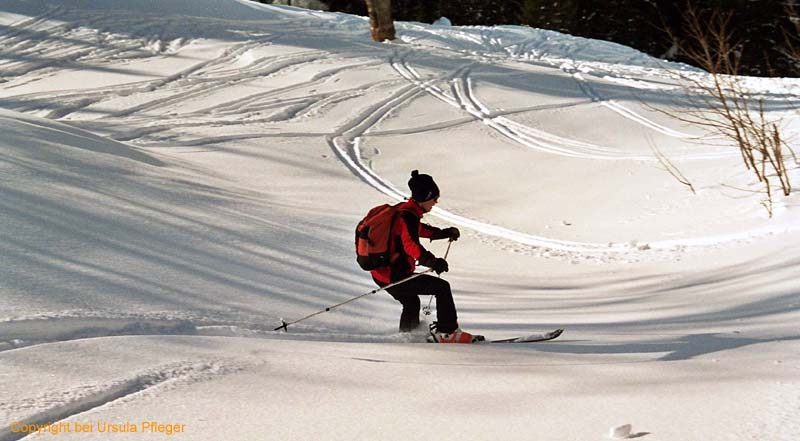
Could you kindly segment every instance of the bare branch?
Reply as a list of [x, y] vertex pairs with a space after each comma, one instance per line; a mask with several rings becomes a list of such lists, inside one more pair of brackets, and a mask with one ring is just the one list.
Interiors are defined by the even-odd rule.
[[647, 140], [654, 154], [659, 161], [671, 175], [677, 179], [680, 183], [689, 187], [693, 194], [696, 194], [695, 188], [691, 183], [680, 171], [658, 148], [654, 140], [649, 136], [647, 136]]
[[[763, 185], [762, 193], [767, 197], [762, 203], [772, 217], [774, 206], [773, 177], [780, 186], [784, 196], [790, 195], [792, 189], [786, 164], [786, 152], [790, 152], [792, 157], [797, 161], [794, 151], [781, 134], [781, 119], [770, 120], [765, 108], [764, 100], [753, 96], [747, 88], [745, 82], [738, 76], [744, 45], [735, 39], [730, 24], [734, 13], [722, 13], [717, 10], [703, 11], [688, 1], [683, 18], [684, 29], [690, 39], [681, 48], [685, 56], [709, 72], [707, 77], [680, 74], [678, 80], [685, 94], [697, 107], [680, 113], [659, 109], [654, 109], [679, 121], [690, 123], [702, 127], [712, 133], [717, 133], [730, 140], [739, 148], [743, 163]], [[686, 179], [651, 141], [651, 147], [659, 160], [671, 174], [682, 183], [689, 185]], [[800, 19], [796, 19], [795, 25], [800, 32]], [[796, 11], [791, 10], [790, 14], [797, 18]]]

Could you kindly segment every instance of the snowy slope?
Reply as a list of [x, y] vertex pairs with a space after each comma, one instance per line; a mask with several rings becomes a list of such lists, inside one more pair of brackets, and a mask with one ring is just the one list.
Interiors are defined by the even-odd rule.
[[[113, 439], [141, 439], [144, 421], [184, 426], [174, 439], [605, 439], [610, 428], [630, 422], [635, 437], [656, 440], [793, 440], [800, 437], [800, 303], [798, 195], [780, 199], [774, 218], [768, 218], [738, 152], [725, 142], [653, 110], [688, 108], [676, 84], [677, 72], [701, 73], [617, 45], [522, 27], [447, 27], [398, 22], [400, 40], [390, 44], [371, 43], [365, 18], [231, 0], [36, 1], [0, 0], [0, 419], [0, 441], [22, 439], [19, 423], [91, 424], [95, 432], [59, 434], [73, 439], [108, 438], [101, 422], [117, 423]], [[457, 225], [464, 236], [451, 248], [449, 273], [462, 328], [500, 338], [562, 326], [568, 330], [560, 340], [540, 345], [436, 347], [395, 333], [399, 304], [379, 293], [294, 326], [288, 335], [271, 331], [282, 319], [293, 320], [374, 289], [352, 258], [352, 227], [371, 206], [407, 196], [406, 180], [413, 168], [433, 175], [442, 190], [441, 204], [425, 220], [440, 226]], [[785, 115], [789, 133], [798, 131], [796, 79], [751, 79], [767, 99], [770, 115]], [[651, 141], [694, 183], [696, 196], [666, 171], [650, 147]], [[432, 242], [429, 249], [442, 256], [446, 245]]]

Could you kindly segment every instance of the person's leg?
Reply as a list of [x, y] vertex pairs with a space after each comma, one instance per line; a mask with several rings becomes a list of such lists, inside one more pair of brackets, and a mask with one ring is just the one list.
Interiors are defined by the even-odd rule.
[[457, 314], [450, 285], [448, 281], [432, 276], [427, 276], [431, 278], [428, 282], [431, 291], [430, 293], [435, 295], [436, 299], [437, 317], [437, 328], [438, 332], [446, 333], [450, 333], [454, 331], [459, 327], [457, 318]]
[[[412, 331], [418, 327], [420, 323], [419, 316], [420, 304], [420, 300], [416, 291], [412, 289], [405, 289], [405, 283], [386, 289], [386, 290], [394, 299], [401, 303], [402, 309], [399, 326], [399, 332], [408, 332]], [[376, 280], [375, 283], [382, 287], [387, 285]]]
[[419, 314], [420, 308], [420, 298], [415, 294], [408, 294], [396, 295], [392, 294], [392, 296], [402, 304], [402, 311], [400, 319], [399, 328], [399, 332], [410, 332], [416, 329], [420, 324]]
[[432, 295], [436, 296], [437, 316], [437, 331], [448, 334], [458, 328], [457, 315], [449, 282], [440, 278], [426, 274], [390, 288], [386, 290], [403, 305], [403, 312], [401, 316], [401, 331], [409, 326], [413, 329], [419, 324], [420, 295]]

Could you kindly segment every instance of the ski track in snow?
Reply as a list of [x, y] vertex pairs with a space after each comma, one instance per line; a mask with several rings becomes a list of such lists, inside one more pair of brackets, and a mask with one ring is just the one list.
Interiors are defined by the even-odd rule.
[[[504, 44], [501, 40], [489, 36], [482, 32], [480, 37], [469, 35], [467, 39], [486, 47], [494, 47], [498, 53], [506, 54], [516, 61], [527, 64], [533, 63], [560, 70], [569, 75], [575, 80], [582, 93], [593, 102], [597, 102], [623, 117], [635, 123], [662, 134], [672, 137], [683, 139], [699, 139], [696, 136], [677, 131], [657, 123], [641, 115], [613, 100], [601, 97], [592, 87], [590, 83], [584, 76], [582, 71], [575, 67], [575, 61], [577, 57], [573, 50], [565, 49], [558, 58], [552, 59], [548, 57], [536, 55], [537, 50], [530, 47], [534, 44], [544, 43], [539, 36], [508, 44]], [[490, 116], [490, 112], [484, 106], [479, 105], [482, 115], [473, 115], [481, 119]], [[480, 55], [490, 60], [497, 55], [490, 51]], [[613, 72], [608, 72], [605, 76], [615, 80], [623, 80], [616, 77]], [[653, 160], [653, 157], [632, 157], [627, 159], [644, 160]], [[595, 157], [587, 156], [592, 159], [605, 159], [604, 155]], [[621, 153], [616, 159], [625, 158], [625, 155]], [[735, 156], [730, 154], [723, 154], [722, 157]], [[713, 159], [721, 155], [716, 155], [708, 158]], [[700, 158], [709, 157], [701, 154]], [[514, 141], [520, 141], [515, 136]], [[459, 99], [459, 103], [465, 103]], [[524, 141], [520, 143], [527, 145]]]
[[[414, 88], [404, 88], [398, 93], [356, 118], [342, 130], [329, 137], [329, 142], [335, 153], [350, 169], [370, 185], [397, 201], [405, 200], [407, 196], [389, 182], [377, 174], [363, 162], [360, 145], [360, 137], [364, 132], [392, 110], [416, 95]], [[619, 252], [628, 253], [632, 252], [630, 244], [594, 244], [554, 240], [538, 236], [530, 235], [493, 225], [472, 220], [436, 207], [430, 213], [435, 216], [454, 224], [466, 227], [487, 235], [498, 237], [537, 248], [544, 248], [565, 252], [571, 256], [575, 254]], [[428, 87], [436, 93], [448, 100], [448, 96], [442, 90], [428, 85], [430, 82], [417, 82], [413, 85], [423, 88]]]
[[[579, 159], [658, 161], [652, 154], [643, 155], [566, 138], [516, 122], [492, 110], [476, 96], [472, 71], [475, 61], [426, 80], [408, 61], [410, 51], [394, 49], [387, 63], [410, 85], [398, 89], [387, 99], [379, 101], [328, 137], [329, 145], [348, 168], [367, 183], [395, 200], [403, 200], [407, 195], [371, 169], [360, 153], [360, 138], [388, 114], [424, 92], [455, 108], [458, 108], [514, 142], [537, 151]], [[54, 92], [15, 96], [12, 109], [25, 112], [46, 112], [47, 118], [64, 119], [115, 97], [150, 94], [156, 97], [108, 114], [100, 119], [124, 119], [134, 122], [141, 115], [178, 109], [193, 100], [268, 77], [284, 70], [325, 60], [330, 54], [321, 50], [307, 50], [281, 55], [248, 59], [251, 52], [286, 38], [290, 34], [285, 31], [231, 45], [216, 57], [190, 66], [174, 74], [150, 80], [75, 92]], [[53, 24], [51, 19], [66, 11], [62, 8], [56, 8], [45, 14], [17, 24], [0, 36], [0, 43], [23, 58], [33, 54], [49, 60], [49, 64], [8, 61], [2, 67], [17, 77], [41, 79], [44, 71], [72, 62], [105, 61], [123, 56], [130, 58], [156, 56], [171, 46], [175, 50], [190, 43], [185, 41], [165, 45], [158, 37], [124, 37], [115, 34], [99, 33], [93, 37], [100, 45], [85, 40], [88, 24], [102, 23], [102, 15], [91, 18], [81, 26], [68, 23]], [[377, 65], [382, 61], [360, 61], [321, 70], [310, 80], [239, 98], [181, 114], [167, 122], [160, 118], [111, 137], [118, 140], [142, 143], [163, 141], [158, 134], [179, 128], [203, 127], [209, 123], [204, 120], [212, 116], [216, 125], [240, 126], [290, 120], [321, 111], [326, 107], [363, 95], [365, 87], [285, 99], [285, 93], [326, 81], [342, 71]], [[516, 231], [435, 208], [432, 214], [453, 224], [469, 228], [492, 239], [481, 238], [490, 244], [497, 239], [510, 241], [547, 257], [639, 257], [654, 250], [680, 250], [686, 247], [715, 245], [771, 232], [753, 231], [724, 236], [642, 243], [593, 243], [558, 240]], [[546, 64], [571, 76], [584, 95], [627, 119], [664, 135], [684, 139], [692, 136], [661, 126], [615, 101], [602, 98], [573, 65], [544, 60]], [[507, 44], [484, 35], [462, 34], [467, 41], [496, 48], [503, 53], [521, 54], [530, 52], [535, 41]], [[197, 139], [169, 139], [172, 145], [188, 146], [265, 136], [262, 132]], [[52, 39], [74, 42], [48, 45], [46, 54], [37, 52], [40, 42], [24, 37], [31, 32], [45, 33]], [[731, 154], [701, 154], [682, 156], [686, 159], [714, 159]], [[138, 35], [150, 25], [140, 18], [131, 22]], [[83, 119], [81, 126], [102, 129], [102, 125]], [[243, 114], [257, 114], [270, 113], [254, 118], [243, 118]], [[449, 91], [439, 87], [443, 83], [450, 83]], [[231, 64], [245, 63], [234, 70]], [[110, 40], [115, 44], [101, 44]]]
[[[511, 120], [504, 116], [493, 116], [493, 112], [477, 98], [473, 90], [473, 81], [470, 75], [470, 68], [464, 68], [458, 71], [452, 86], [452, 95], [445, 93], [442, 89], [423, 80], [413, 67], [404, 58], [397, 62], [391, 62], [392, 66], [401, 76], [447, 104], [464, 110], [472, 116], [511, 140], [529, 148], [546, 153], [576, 158], [607, 160], [627, 160], [659, 162], [652, 154], [643, 155], [626, 153], [618, 149], [604, 147], [580, 141], [564, 138]], [[573, 77], [577, 80], [581, 90], [593, 101], [598, 102], [628, 119], [663, 134], [674, 137], [695, 139], [696, 137], [669, 129], [645, 118], [613, 100], [604, 100], [597, 95], [577, 72]], [[719, 154], [707, 154], [681, 155], [680, 159], [716, 159], [735, 156], [737, 152], [727, 153]]]
[[10, 106], [15, 110], [26, 112], [39, 111], [54, 102], [58, 104], [58, 108], [45, 115], [48, 119], [60, 119], [114, 96], [125, 97], [138, 93], [153, 93], [169, 87], [169, 94], [165, 97], [153, 99], [125, 109], [112, 112], [106, 117], [117, 118], [182, 104], [186, 102], [218, 91], [225, 88], [260, 79], [292, 66], [325, 59], [325, 51], [312, 51], [305, 53], [280, 56], [263, 60], [256, 60], [252, 65], [242, 68], [237, 73], [219, 72], [218, 68], [227, 66], [243, 54], [255, 48], [270, 44], [271, 40], [279, 38], [283, 34], [240, 44], [226, 50], [216, 58], [196, 64], [167, 77], [141, 82], [70, 93], [58, 92], [18, 96], [14, 98], [29, 105]]
[[570, 74], [576, 81], [581, 91], [594, 102], [598, 102], [602, 105], [629, 120], [655, 131], [671, 137], [686, 139], [697, 139], [697, 137], [689, 134], [682, 133], [656, 123], [633, 111], [613, 100], [603, 98], [595, 91], [581, 73], [568, 68], [562, 68], [562, 71]]
[[[264, 38], [240, 44], [225, 51], [214, 59], [199, 63], [165, 78], [74, 92], [50, 92], [17, 96], [8, 107], [21, 112], [38, 113], [50, 119], [70, 119], [72, 115], [111, 99], [136, 95], [164, 95], [124, 109], [110, 112], [97, 122], [91, 119], [74, 122], [88, 129], [103, 130], [105, 120], [119, 118], [138, 123], [139, 127], [111, 136], [114, 140], [131, 141], [146, 144], [151, 138], [158, 143], [157, 134], [177, 128], [205, 127], [211, 118], [214, 125], [242, 126], [287, 121], [321, 112], [326, 107], [363, 95], [371, 85], [287, 99], [281, 96], [285, 93], [323, 83], [341, 72], [382, 64], [381, 61], [367, 60], [321, 70], [309, 80], [232, 100], [194, 111], [181, 113], [179, 117], [166, 117], [175, 120], [165, 124], [162, 117], [148, 123], [151, 118], [140, 116], [180, 108], [185, 104], [211, 94], [222, 92], [228, 88], [262, 80], [290, 68], [326, 60], [329, 55], [324, 51], [311, 51], [258, 59], [239, 69], [231, 70], [228, 66], [245, 54], [282, 38], [286, 34], [275, 34]], [[237, 135], [194, 141], [176, 140], [173, 145], [196, 145], [227, 140], [256, 138], [265, 134]], [[250, 117], [246, 115], [270, 113], [266, 116]], [[379, 80], [372, 85], [385, 84], [388, 80]]]
[[[501, 133], [522, 144], [537, 149], [548, 148], [566, 156], [581, 157], [591, 159], [605, 159], [597, 152], [602, 152], [616, 159], [621, 156], [618, 152], [615, 158], [613, 151], [590, 144], [566, 139], [519, 124], [502, 117], [491, 118], [491, 113], [472, 93], [469, 78], [471, 64], [455, 69], [452, 73], [425, 80], [406, 62], [406, 56], [396, 54], [388, 60], [395, 71], [417, 88], [430, 94], [451, 106], [461, 108]], [[644, 253], [652, 254], [653, 250], [670, 251], [681, 251], [688, 247], [704, 247], [744, 240], [748, 237], [772, 234], [771, 229], [719, 236], [677, 240], [625, 243], [593, 243], [558, 240], [516, 231], [499, 226], [474, 220], [436, 207], [430, 213], [452, 224], [469, 228], [484, 235], [511, 241], [535, 249], [545, 249], [541, 255], [571, 259], [604, 256], [603, 260], [618, 258], [641, 258]], [[360, 137], [387, 114], [415, 96], [407, 88], [356, 118], [329, 138], [329, 143], [339, 158], [355, 173], [371, 186], [397, 201], [405, 200], [408, 196], [372, 170], [361, 154]], [[456, 78], [450, 95], [435, 84]], [[634, 157], [629, 159], [643, 159], [643, 157]]]
[[95, 311], [74, 311], [71, 315], [44, 317], [18, 318], [13, 320], [0, 321], [0, 335], [4, 336], [0, 343], [0, 353], [15, 349], [30, 348], [50, 343], [106, 337], [127, 336], [206, 336], [278, 339], [376, 343], [417, 343], [426, 341], [427, 333], [411, 334], [391, 332], [384, 334], [369, 334], [359, 330], [349, 332], [317, 325], [293, 324], [289, 333], [273, 330], [280, 320], [266, 320], [264, 316], [229, 318], [219, 313], [208, 313], [202, 317], [191, 314], [181, 317], [171, 312], [169, 318], [161, 317], [157, 314], [145, 314], [118, 316], [111, 314], [99, 314]]
[[[168, 138], [171, 130], [215, 125], [236, 127], [294, 120], [325, 113], [328, 108], [385, 87], [366, 108], [331, 133], [304, 133], [291, 136], [324, 136], [340, 161], [357, 177], [393, 200], [404, 200], [408, 195], [372, 169], [362, 141], [381, 120], [425, 93], [469, 115], [456, 121], [437, 123], [421, 129], [398, 129], [396, 133], [417, 133], [477, 120], [511, 141], [535, 151], [565, 157], [592, 160], [658, 161], [651, 155], [629, 153], [615, 148], [567, 138], [511, 120], [509, 112], [494, 111], [476, 95], [475, 61], [425, 79], [409, 61], [409, 51], [394, 50], [387, 62], [402, 79], [362, 84], [355, 88], [289, 95], [333, 80], [338, 73], [386, 64], [387, 60], [351, 59], [333, 67], [324, 67], [331, 54], [315, 50], [249, 59], [249, 53], [261, 49], [288, 35], [290, 31], [231, 45], [215, 57], [161, 78], [89, 90], [52, 92], [13, 96], [13, 109], [65, 120], [102, 132], [116, 123], [124, 129], [110, 138], [157, 146], [167, 139], [169, 146], [204, 145], [273, 135], [258, 126], [251, 132], [191, 137], [184, 133]], [[420, 335], [366, 334], [357, 330], [298, 325], [288, 334], [272, 331], [275, 323], [265, 323], [264, 317], [244, 316], [229, 319], [225, 313], [211, 312], [201, 317], [188, 314], [184, 317], [113, 316], [94, 311], [77, 311], [75, 317], [47, 317], [0, 321], [0, 353], [47, 343], [121, 335], [197, 335], [372, 343], [412, 343], [424, 340]], [[65, 420], [107, 406], [124, 408], [125, 401], [157, 396], [169, 390], [243, 371], [251, 366], [247, 361], [212, 358], [161, 364], [100, 383], [82, 384], [0, 404], [0, 422], [19, 415], [23, 424], [44, 424]], [[76, 62], [107, 63], [109, 59], [144, 59], [184, 47], [192, 42], [175, 40], [161, 41], [158, 37], [125, 39], [111, 34], [98, 34], [97, 41], [114, 40], [114, 44], [82, 47], [64, 43], [46, 45], [25, 36], [28, 31], [45, 32], [65, 41], [87, 35], [81, 27], [69, 23], [55, 26], [49, 20], [63, 13], [65, 8], [54, 8], [45, 14], [20, 22], [0, 33], [0, 52], [39, 56], [49, 61], [0, 60], [0, 83], [14, 76], [14, 87], [41, 80]], [[436, 208], [431, 214], [447, 222], [473, 230], [481, 241], [507, 250], [566, 259], [589, 258], [602, 262], [620, 259], [669, 258], [687, 246], [707, 247], [773, 233], [767, 228], [723, 236], [644, 243], [599, 244], [558, 240], [516, 231]], [[737, 439], [759, 439], [765, 435], [778, 441], [795, 440], [800, 432], [800, 390], [795, 382], [766, 386], [771, 407], [766, 420], [752, 425], [750, 432], [736, 434]], [[202, 98], [316, 62], [319, 72], [303, 81], [239, 97], [231, 97], [198, 109], [182, 110], [183, 105], [202, 103]], [[688, 140], [691, 136], [659, 124], [617, 102], [599, 95], [579, 71], [564, 68], [587, 98], [624, 118], [662, 135]], [[480, 45], [489, 44], [521, 57], [535, 50], [539, 38], [509, 45], [487, 34], [460, 33], [462, 40]], [[93, 108], [110, 100], [134, 96], [144, 98], [95, 119], [86, 119]], [[0, 428], [0, 441], [20, 440], [27, 434], [14, 434], [7, 425]], [[694, 153], [681, 159], [714, 159], [732, 155], [715, 153]], [[372, 363], [387, 362], [377, 358], [351, 358]], [[15, 326], [15, 334], [4, 332]]]
[[[79, 25], [67, 22], [57, 22], [51, 21], [68, 12], [65, 7], [57, 7], [42, 15], [9, 27], [9, 31], [0, 35], [0, 53], [14, 54], [0, 63], [2, 77], [12, 78], [36, 72], [46, 77], [51, 71], [61, 67], [77, 67], [76, 63], [96, 63], [100, 68], [110, 61], [147, 58], [161, 52], [175, 52], [180, 46], [180, 40], [164, 46], [158, 39], [148, 41], [142, 38], [121, 37], [120, 35], [98, 30], [103, 28], [102, 24], [104, 17], [87, 18]], [[137, 23], [125, 23], [135, 28], [143, 28], [149, 25], [140, 18]], [[47, 36], [38, 40], [33, 36]], [[18, 87], [20, 83], [10, 87]]]
[[[217, 377], [241, 371], [247, 367], [242, 361], [209, 360], [207, 361], [191, 361], [170, 364], [148, 370], [142, 373], [106, 384], [77, 386], [65, 391], [52, 391], [42, 396], [27, 400], [21, 400], [9, 403], [0, 403], [0, 416], [4, 416], [4, 420], [30, 425], [46, 425], [55, 423], [100, 407], [136, 398], [145, 394], [158, 393], [192, 383], [211, 380]], [[0, 441], [15, 441], [28, 436], [25, 432], [12, 433], [11, 426], [0, 427]], [[29, 416], [17, 417], [33, 410], [36, 412]]]

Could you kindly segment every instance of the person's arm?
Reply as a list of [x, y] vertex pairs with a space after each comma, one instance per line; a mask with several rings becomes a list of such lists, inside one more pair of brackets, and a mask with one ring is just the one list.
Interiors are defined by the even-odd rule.
[[420, 243], [420, 236], [425, 237], [431, 237], [426, 235], [431, 231], [423, 231], [419, 218], [412, 213], [407, 211], [400, 211], [400, 217], [401, 227], [400, 236], [405, 254], [409, 255], [414, 259], [419, 261], [423, 256], [430, 253]]
[[420, 235], [422, 231], [420, 220], [413, 213], [407, 212], [402, 212], [400, 216], [400, 222], [402, 223], [401, 234], [401, 239], [404, 250], [407, 254], [419, 262], [419, 264], [433, 269], [439, 274], [449, 270], [447, 262], [441, 258], [437, 258], [429, 251], [422, 246], [419, 240]]
[[420, 236], [432, 240], [449, 239], [452, 241], [457, 240], [460, 236], [460, 231], [455, 227], [451, 227], [443, 229], [431, 226], [427, 224], [421, 223], [420, 226]]

